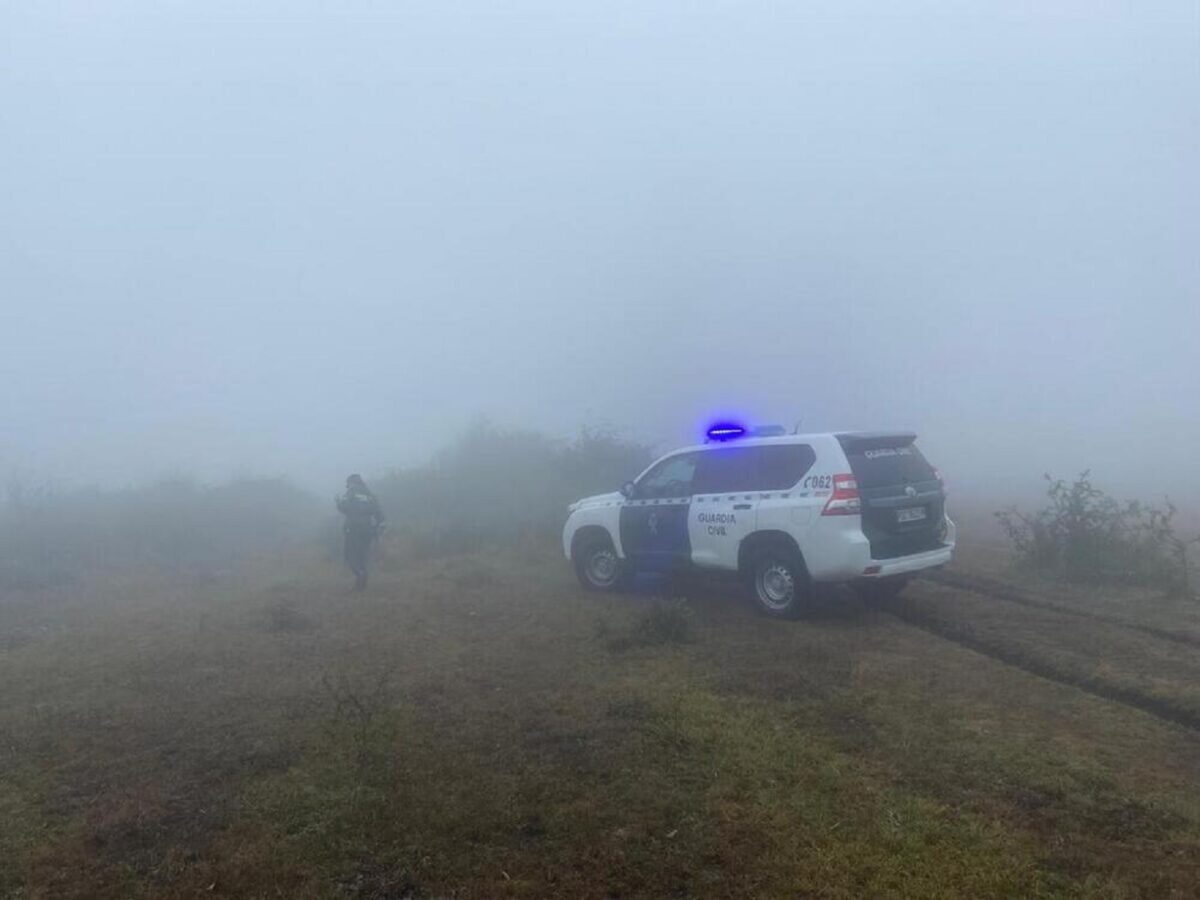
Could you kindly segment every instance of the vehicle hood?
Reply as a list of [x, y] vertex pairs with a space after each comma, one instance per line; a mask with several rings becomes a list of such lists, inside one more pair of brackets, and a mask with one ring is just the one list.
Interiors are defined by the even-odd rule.
[[618, 492], [609, 492], [611, 493], [599, 494], [583, 498], [573, 503], [568, 507], [569, 511], [573, 512], [578, 510], [600, 506], [610, 505], [615, 502], [620, 502], [624, 500], [623, 495]]

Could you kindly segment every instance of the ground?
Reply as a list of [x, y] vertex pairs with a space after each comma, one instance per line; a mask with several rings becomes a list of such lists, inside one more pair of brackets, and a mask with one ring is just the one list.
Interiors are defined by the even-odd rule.
[[336, 566], [311, 554], [256, 562], [241, 572], [186, 579], [141, 574], [0, 596], [0, 895], [17, 897], [336, 897], [995, 896], [1194, 897], [1200, 887], [1200, 604], [1146, 593], [1056, 585], [1016, 572], [992, 550], [969, 549], [939, 579], [918, 582], [892, 607], [868, 608], [848, 592], [834, 592], [812, 620], [785, 624], [756, 616], [733, 588], [666, 584], [617, 599], [581, 593], [553, 547], [422, 560], [391, 558], [368, 593], [352, 595]]

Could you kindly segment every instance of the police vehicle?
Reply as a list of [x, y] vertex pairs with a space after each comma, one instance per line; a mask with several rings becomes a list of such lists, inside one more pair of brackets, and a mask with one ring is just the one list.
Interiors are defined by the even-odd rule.
[[563, 548], [585, 590], [618, 591], [636, 572], [692, 570], [735, 573], [743, 578], [757, 607], [770, 617], [797, 617], [811, 605], [815, 584], [849, 582], [865, 595], [880, 598], [896, 595], [914, 573], [950, 562], [955, 543], [955, 526], [945, 513], [945, 490], [940, 476], [921, 453], [911, 432], [788, 434], [779, 426], [749, 429], [729, 424], [710, 427], [706, 444], [678, 449], [656, 461], [618, 492], [585, 498], [571, 505], [563, 536]]

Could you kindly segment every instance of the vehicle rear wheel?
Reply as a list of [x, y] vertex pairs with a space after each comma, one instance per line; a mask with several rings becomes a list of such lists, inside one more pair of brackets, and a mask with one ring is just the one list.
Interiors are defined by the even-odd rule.
[[748, 573], [752, 600], [761, 613], [776, 618], [794, 619], [802, 615], [811, 607], [812, 591], [806, 570], [795, 552], [790, 552], [785, 548], [768, 548], [755, 555]]
[[625, 570], [624, 563], [617, 555], [611, 541], [606, 536], [583, 539], [573, 555], [573, 562], [578, 581], [585, 590], [600, 592], [613, 592], [621, 587]]

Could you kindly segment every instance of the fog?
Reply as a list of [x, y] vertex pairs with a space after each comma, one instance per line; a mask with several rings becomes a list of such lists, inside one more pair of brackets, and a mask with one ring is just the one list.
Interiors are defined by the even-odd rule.
[[584, 424], [606, 423], [663, 449], [692, 440], [716, 414], [814, 429], [911, 427], [958, 486], [994, 491], [1091, 466], [1102, 483], [1127, 491], [1196, 495], [1200, 210], [1200, 13], [1195, 3], [917, 4], [324, 4], [7, 3], [0, 11], [0, 410], [0, 469], [77, 483], [127, 484], [181, 471], [216, 480], [242, 473], [285, 475], [330, 492], [345, 473], [416, 463], [478, 416], [565, 436]]
[[[251, 897], [1195, 897], [1200, 861], [1200, 438], [1200, 5], [1197, 1], [735, 2], [0, 0], [0, 898]], [[928, 460], [893, 438], [734, 444], [651, 464], [718, 421], [828, 431], [913, 429]]]

